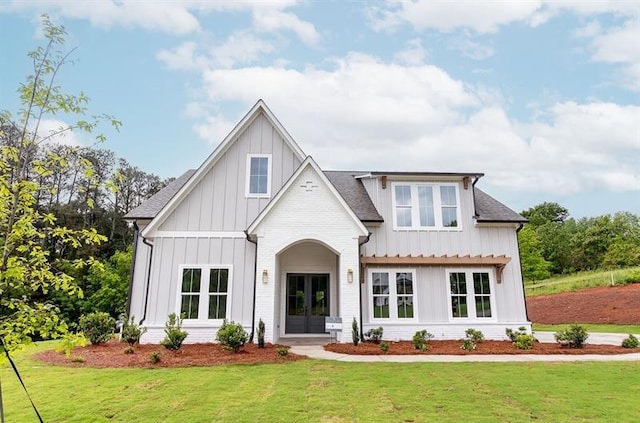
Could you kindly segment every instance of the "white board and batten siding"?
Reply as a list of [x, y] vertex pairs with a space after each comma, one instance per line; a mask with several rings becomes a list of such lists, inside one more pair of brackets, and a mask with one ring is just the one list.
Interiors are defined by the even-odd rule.
[[[371, 318], [371, 309], [369, 292], [370, 282], [365, 274], [365, 283], [362, 287], [363, 325], [364, 330], [381, 326], [385, 326], [385, 337], [392, 339], [410, 339], [417, 330], [426, 329], [439, 338], [457, 339], [463, 337], [466, 329], [471, 327], [482, 330], [486, 337], [503, 338], [505, 327], [531, 326], [527, 321], [516, 231], [516, 225], [477, 226], [474, 219], [473, 191], [471, 186], [465, 190], [461, 181], [457, 181], [460, 201], [461, 221], [461, 230], [393, 230], [393, 185], [388, 181], [385, 190], [378, 178], [363, 178], [362, 182], [379, 212], [384, 217], [384, 223], [379, 226], [370, 227], [371, 236], [368, 242], [362, 246], [361, 254], [365, 256], [431, 256], [474, 256], [505, 255], [511, 259], [503, 270], [501, 283], [497, 283], [495, 267], [445, 266], [408, 266], [416, 271], [415, 291], [417, 306], [417, 321], [404, 324], [398, 323], [384, 324]], [[447, 270], [460, 268], [488, 270], [492, 277], [495, 302], [494, 319], [490, 321], [467, 321], [450, 318], [449, 309]], [[376, 268], [371, 264], [370, 269]]]
[[[271, 196], [276, 193], [300, 165], [301, 161], [261, 112], [217, 160], [214, 165], [159, 226], [153, 241], [154, 247], [149, 292], [147, 315], [144, 325], [149, 329], [144, 336], [144, 342], [158, 342], [164, 337], [163, 328], [169, 314], [179, 312], [182, 267], [190, 265], [220, 266], [229, 267], [231, 272], [227, 315], [229, 319], [241, 323], [249, 332], [252, 322], [255, 245], [247, 240], [243, 232], [267, 204], [271, 198], [246, 198], [245, 183], [247, 171], [247, 155], [252, 154], [268, 154], [271, 158]], [[190, 333], [186, 342], [213, 342], [220, 323], [208, 320], [187, 321], [182, 326]], [[134, 285], [134, 298], [141, 298], [144, 283], [137, 281]], [[147, 278], [138, 271], [136, 278]], [[140, 299], [131, 304], [143, 304]], [[143, 310], [136, 310], [141, 316]]]

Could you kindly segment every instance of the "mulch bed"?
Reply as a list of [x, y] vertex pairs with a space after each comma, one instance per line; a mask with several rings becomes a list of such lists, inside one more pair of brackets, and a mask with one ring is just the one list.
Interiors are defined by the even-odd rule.
[[622, 286], [604, 287], [586, 289], [574, 292], [569, 292], [531, 297], [526, 299], [528, 314], [532, 322], [546, 324], [557, 324], [571, 322], [607, 324], [640, 324], [640, 283]]
[[[291, 353], [281, 357], [276, 350], [283, 346], [266, 344], [264, 349], [260, 349], [254, 344], [247, 344], [237, 353], [223, 349], [221, 345], [212, 343], [192, 344], [184, 344], [179, 351], [171, 351], [159, 345], [149, 344], [135, 345], [133, 354], [124, 354], [127, 344], [114, 340], [102, 345], [91, 345], [74, 349], [69, 357], [52, 350], [42, 352], [36, 355], [36, 359], [51, 364], [78, 367], [119, 368], [131, 367], [152, 368], [207, 366], [227, 364], [252, 364], [289, 362], [307, 358]], [[161, 356], [159, 363], [151, 364], [150, 357], [153, 352], [159, 352]], [[71, 360], [75, 357], [81, 357], [85, 362], [75, 362]]]
[[415, 349], [411, 341], [388, 342], [389, 348], [386, 353], [382, 352], [379, 344], [370, 342], [360, 343], [357, 347], [352, 344], [328, 344], [324, 346], [325, 350], [343, 354], [362, 355], [442, 355], [485, 355], [508, 354], [514, 355], [525, 354], [531, 354], [548, 355], [552, 354], [569, 355], [597, 354], [602, 355], [633, 353], [639, 353], [640, 349], [632, 349], [611, 345], [596, 345], [588, 344], [583, 348], [578, 349], [565, 347], [555, 343], [542, 343], [536, 342], [532, 350], [517, 350], [510, 341], [492, 341], [488, 340], [477, 344], [476, 350], [469, 352], [460, 348], [462, 342], [458, 340], [431, 340], [429, 344], [429, 350], [424, 352]]

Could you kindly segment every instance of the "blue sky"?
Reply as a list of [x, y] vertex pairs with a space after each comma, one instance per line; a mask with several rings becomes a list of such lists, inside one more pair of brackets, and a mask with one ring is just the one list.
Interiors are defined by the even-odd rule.
[[[65, 67], [58, 81], [69, 92], [85, 91], [91, 98], [90, 113], [110, 113], [124, 122], [120, 134], [107, 130], [108, 140], [104, 145], [143, 170], [168, 178], [198, 166], [258, 99], [263, 98], [306, 153], [326, 169], [485, 172], [479, 186], [519, 212], [543, 201], [556, 201], [568, 208], [575, 218], [625, 210], [640, 214], [640, 1], [457, 1], [379, 1], [375, 2], [315, 1], [92, 1], [38, 0], [3, 2], [0, 6], [0, 109], [18, 110], [16, 90], [31, 68], [25, 53], [41, 43], [38, 15], [46, 13], [68, 29], [68, 48], [77, 47], [72, 66]], [[81, 134], [72, 134], [62, 141], [89, 146], [92, 140]], [[66, 116], [48, 116], [49, 127], [57, 127]]]

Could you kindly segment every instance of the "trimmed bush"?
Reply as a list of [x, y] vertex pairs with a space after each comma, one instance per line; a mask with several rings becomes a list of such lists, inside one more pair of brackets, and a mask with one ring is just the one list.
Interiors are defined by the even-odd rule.
[[383, 332], [383, 327], [379, 327], [377, 328], [371, 329], [365, 333], [365, 338], [374, 343], [379, 344], [382, 338]]
[[470, 338], [466, 338], [462, 340], [462, 343], [460, 348], [466, 351], [472, 351], [476, 349], [476, 343]]
[[567, 345], [571, 348], [583, 348], [587, 339], [589, 335], [584, 326], [577, 324], [572, 324], [569, 329], [559, 331], [554, 334], [556, 341], [562, 345]]
[[156, 364], [160, 362], [161, 360], [161, 353], [157, 351], [155, 351], [150, 354], [150, 358], [149, 359], [152, 364]]
[[277, 353], [280, 357], [284, 357], [288, 355], [288, 348], [286, 347], [280, 347], [276, 349]]
[[636, 348], [640, 347], [640, 342], [637, 337], [636, 338], [633, 334], [629, 334], [629, 336], [623, 340], [621, 346], [625, 348]]
[[129, 319], [124, 318], [122, 327], [121, 338], [121, 342], [125, 342], [132, 346], [139, 343], [141, 336], [146, 332], [147, 328], [141, 328], [134, 320], [134, 315]]
[[428, 342], [435, 336], [426, 330], [420, 330], [415, 333], [412, 339], [413, 340], [413, 344], [416, 350], [427, 351], [429, 348]]
[[165, 337], [160, 343], [161, 345], [170, 350], [177, 350], [181, 348], [183, 342], [186, 338], [188, 336], [188, 332], [181, 330], [182, 323], [182, 319], [174, 313], [172, 313], [168, 316], [168, 320], [165, 326], [164, 333], [165, 331]]
[[485, 339], [483, 334], [480, 330], [476, 330], [472, 328], [468, 328], [465, 332], [466, 337], [473, 340], [476, 343], [482, 343]]
[[79, 322], [79, 326], [84, 335], [93, 345], [97, 345], [105, 343], [113, 336], [114, 332], [115, 319], [112, 318], [108, 313], [102, 312], [95, 312], [80, 317]]
[[264, 348], [265, 344], [264, 335], [265, 337], [265, 325], [261, 318], [258, 323], [258, 348]]
[[513, 343], [513, 344], [517, 349], [524, 350], [529, 350], [533, 348], [535, 340], [534, 336], [530, 334], [519, 334], [516, 338], [516, 339]]
[[522, 326], [520, 327], [519, 327], [517, 331], [512, 330], [511, 328], [507, 328], [505, 331], [506, 335], [512, 342], [516, 342], [518, 336], [524, 334], [524, 335], [528, 334], [526, 327]]
[[381, 341], [380, 346], [381, 351], [385, 353], [388, 352], [389, 348], [389, 344], [386, 342], [382, 342]]
[[360, 339], [359, 330], [359, 326], [354, 316], [352, 323], [352, 342], [355, 347], [359, 344]]
[[222, 326], [218, 331], [216, 337], [216, 341], [220, 342], [225, 349], [232, 350], [234, 353], [239, 351], [242, 346], [248, 341], [248, 335], [241, 324], [231, 321], [229, 322], [225, 319]]

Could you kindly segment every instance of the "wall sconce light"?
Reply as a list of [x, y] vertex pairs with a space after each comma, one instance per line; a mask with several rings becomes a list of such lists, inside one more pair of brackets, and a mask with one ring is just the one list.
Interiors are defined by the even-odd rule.
[[268, 283], [268, 273], [267, 269], [264, 269], [262, 273], [262, 281], [264, 284]]
[[349, 283], [353, 283], [353, 271], [352, 269], [348, 269], [347, 272], [347, 282]]

